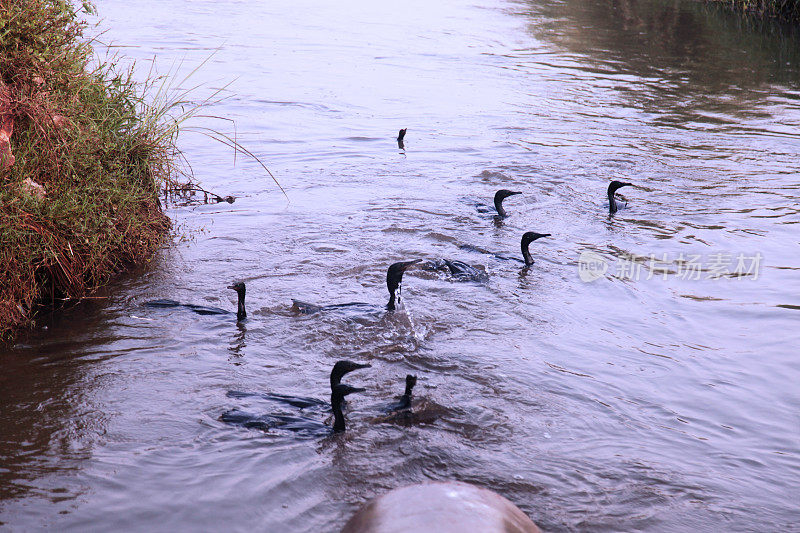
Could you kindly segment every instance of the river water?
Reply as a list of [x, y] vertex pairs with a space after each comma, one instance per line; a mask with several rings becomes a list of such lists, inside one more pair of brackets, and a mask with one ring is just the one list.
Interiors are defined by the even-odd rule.
[[[180, 141], [197, 179], [208, 189], [237, 198], [234, 204], [169, 206], [176, 238], [150, 265], [115, 282], [96, 299], [43, 320], [40, 328], [0, 352], [0, 529], [80, 531], [336, 531], [362, 502], [393, 487], [430, 479], [459, 479], [490, 488], [510, 498], [544, 529], [555, 531], [783, 531], [800, 529], [800, 413], [798, 207], [800, 127], [800, 39], [784, 30], [754, 25], [698, 2], [642, 0], [310, 2], [304, 1], [100, 2], [100, 40], [137, 62], [137, 71], [188, 72], [208, 60], [187, 82], [173, 84], [202, 96], [224, 88], [206, 114], [235, 120], [235, 138], [264, 161], [286, 190], [288, 202], [256, 162], [187, 129]], [[299, 439], [287, 431], [263, 433], [220, 423], [219, 414], [236, 406], [260, 413], [280, 408], [259, 398], [230, 399], [229, 390], [268, 391], [327, 397], [329, 367], [340, 358], [372, 363], [372, 368], [348, 375], [345, 382], [369, 389], [349, 399], [347, 433], [333, 438]], [[445, 258], [464, 260], [489, 272], [486, 284], [455, 282], [442, 273], [411, 269], [404, 278], [403, 310], [395, 313], [295, 315], [290, 298], [322, 303], [351, 301], [386, 302], [385, 270], [395, 260]], [[224, 287], [236, 279], [247, 282], [249, 320], [238, 326], [233, 319], [141, 306], [148, 299], [165, 298], [235, 309], [235, 294]], [[399, 423], [376, 417], [377, 407], [401, 393], [406, 373], [418, 375], [416, 417]], [[460, 243], [517, 254], [523, 231], [553, 234], [530, 245], [536, 262], [531, 268], [459, 248]], [[499, 223], [474, 208], [501, 187], [524, 192], [505, 201], [510, 216]], [[635, 183], [623, 190], [630, 207], [610, 218], [602, 203], [611, 178]], [[187, 125], [234, 132], [228, 120], [200, 118]], [[394, 142], [399, 128], [408, 127], [404, 152]]]

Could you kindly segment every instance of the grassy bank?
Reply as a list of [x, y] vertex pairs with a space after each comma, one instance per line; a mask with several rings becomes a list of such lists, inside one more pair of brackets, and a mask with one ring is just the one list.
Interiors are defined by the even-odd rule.
[[158, 191], [173, 174], [177, 153], [174, 143], [176, 128], [163, 125], [163, 112], [144, 105], [143, 88], [108, 64], [97, 66], [91, 46], [84, 38], [79, 8], [61, 0], [0, 0], [0, 126], [0, 244], [0, 336], [7, 336], [14, 328], [31, 324], [38, 308], [80, 299], [126, 266], [148, 260], [164, 239], [170, 223], [158, 204]]
[[728, 5], [736, 9], [763, 17], [776, 19], [795, 24], [800, 24], [800, 0], [710, 0], [714, 3]]

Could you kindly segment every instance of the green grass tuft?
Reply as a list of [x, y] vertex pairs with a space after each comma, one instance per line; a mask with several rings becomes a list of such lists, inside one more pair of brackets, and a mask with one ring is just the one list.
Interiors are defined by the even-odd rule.
[[[147, 91], [153, 86], [135, 84], [129, 71], [120, 73], [114, 63], [95, 64], [92, 46], [83, 38], [84, 24], [79, 19], [81, 9], [61, 0], [0, 0], [0, 118], [13, 117], [12, 149], [15, 164], [0, 171], [0, 337], [16, 327], [30, 324], [38, 304], [53, 304], [60, 299], [79, 299], [127, 266], [147, 261], [161, 244], [170, 225], [159, 204], [158, 192], [175, 184], [180, 156], [175, 144], [180, 120], [169, 115], [182, 102], [164, 97], [146, 100]], [[44, 187], [45, 197], [39, 198], [25, 182], [30, 179]]]

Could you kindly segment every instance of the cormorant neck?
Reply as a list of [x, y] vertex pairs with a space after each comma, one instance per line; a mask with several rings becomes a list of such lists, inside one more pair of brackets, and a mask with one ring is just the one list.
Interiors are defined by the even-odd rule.
[[618, 210], [617, 207], [614, 196], [615, 195], [615, 191], [608, 190], [608, 194], [609, 204], [609, 209], [610, 213], [614, 213]]
[[245, 305], [245, 290], [241, 290], [243, 291], [238, 292], [238, 299], [237, 320], [239, 321], [244, 320], [247, 316]]
[[505, 217], [508, 215], [507, 214], [503, 207], [502, 203], [504, 199], [504, 198], [499, 197], [495, 197], [494, 202], [495, 207], [498, 213], [501, 217]]
[[534, 264], [534, 262], [531, 255], [529, 251], [529, 243], [523, 243], [521, 247], [522, 254], [524, 259], [525, 263], [526, 266], [530, 266]]
[[332, 408], [334, 415], [334, 421], [333, 430], [336, 432], [343, 432], [346, 428], [345, 423], [345, 419], [341, 408], [342, 398], [335, 398], [332, 396], [331, 400]]

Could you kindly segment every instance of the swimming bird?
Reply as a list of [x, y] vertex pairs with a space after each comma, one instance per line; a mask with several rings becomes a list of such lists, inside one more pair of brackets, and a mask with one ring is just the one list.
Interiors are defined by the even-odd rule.
[[[505, 219], [508, 215], [503, 206], [504, 199], [510, 196], [522, 194], [521, 192], [503, 189], [496, 191], [494, 198], [494, 206], [498, 216]], [[478, 204], [478, 211], [485, 213], [490, 212], [490, 207], [484, 204]]]
[[[421, 261], [419, 259], [410, 261], [398, 262], [391, 265], [387, 271], [386, 281], [387, 287], [390, 297], [385, 309], [392, 311], [395, 310], [397, 305], [400, 301], [401, 286], [403, 275], [410, 267]], [[293, 309], [298, 312], [304, 314], [313, 314], [321, 311], [332, 310], [356, 308], [361, 308], [374, 309], [374, 305], [362, 302], [354, 302], [338, 304], [317, 305], [293, 299]]]
[[399, 130], [399, 133], [397, 138], [398, 148], [400, 149], [404, 149], [404, 139], [407, 129], [408, 128], [404, 128]]
[[527, 266], [531, 266], [534, 262], [529, 250], [530, 243], [540, 238], [552, 236], [549, 234], [543, 234], [535, 232], [525, 232], [521, 239], [521, 250], [523, 258], [522, 259], [503, 252], [491, 252], [482, 248], [471, 245], [461, 245], [460, 249], [491, 255], [497, 259], [504, 260], [510, 260], [523, 263]]
[[627, 206], [627, 201], [623, 200], [621, 205], [618, 205], [615, 199], [615, 195], [616, 191], [622, 187], [627, 186], [632, 186], [632, 184], [615, 180], [609, 184], [607, 191], [607, 195], [609, 202], [609, 210], [610, 214], [616, 213], [619, 209]]
[[[198, 305], [181, 303], [174, 300], [166, 299], [159, 299], [145, 302], [144, 306], [156, 308], [179, 307], [184, 307], [200, 315], [228, 315], [233, 313], [219, 308]], [[244, 282], [237, 282], [227, 287], [237, 292], [238, 299], [237, 314], [237, 321], [243, 321], [246, 317], [245, 300], [246, 288]]]
[[410, 408], [412, 399], [412, 391], [417, 381], [417, 377], [413, 375], [409, 374], [406, 377], [404, 394], [400, 397], [398, 401], [391, 404], [383, 410], [389, 413], [394, 413], [406, 410]]
[[521, 241], [521, 250], [523, 257], [525, 266], [529, 266], [533, 265], [534, 261], [530, 253], [529, 248], [530, 243], [538, 239], [544, 237], [548, 237], [552, 234], [542, 234], [534, 232], [527, 232], [523, 234]]
[[296, 432], [305, 436], [316, 437], [345, 431], [346, 427], [345, 419], [342, 408], [345, 396], [358, 392], [363, 392], [367, 389], [354, 387], [344, 384], [338, 384], [332, 388], [330, 404], [334, 415], [334, 423], [332, 428], [317, 420], [306, 417], [276, 414], [255, 415], [236, 409], [225, 412], [220, 416], [220, 420], [227, 423], [264, 431], [272, 429], [278, 429]]
[[237, 294], [237, 321], [241, 321], [245, 319], [247, 315], [245, 307], [245, 300], [246, 288], [245, 283], [240, 281], [226, 287], [229, 289], [235, 290]]
[[[276, 393], [251, 393], [236, 391], [228, 391], [227, 397], [239, 398], [256, 397], [286, 404], [301, 409], [313, 408], [319, 410], [327, 410], [329, 403], [325, 401], [316, 398], [295, 396]], [[347, 360], [340, 360], [335, 363], [330, 374], [330, 382], [331, 392], [333, 392], [335, 386], [340, 384], [344, 375], [358, 369], [371, 368], [371, 364], [363, 364], [354, 362]]]
[[[488, 275], [485, 271], [472, 266], [462, 261], [443, 259], [426, 261], [422, 268], [426, 270], [442, 270], [447, 268], [453, 278], [458, 281], [465, 281], [484, 282], [488, 280]], [[549, 234], [544, 234], [533, 232], [525, 232], [521, 239], [521, 245], [522, 259], [503, 252], [491, 252], [482, 248], [471, 245], [460, 245], [461, 249], [490, 255], [501, 260], [511, 260], [523, 263], [527, 266], [533, 265], [534, 261], [529, 250], [530, 243], [540, 238], [552, 236]]]
[[426, 270], [448, 270], [455, 281], [463, 281], [484, 282], [488, 280], [488, 275], [485, 271], [472, 266], [462, 261], [445, 259], [439, 259], [426, 262], [422, 268]]

